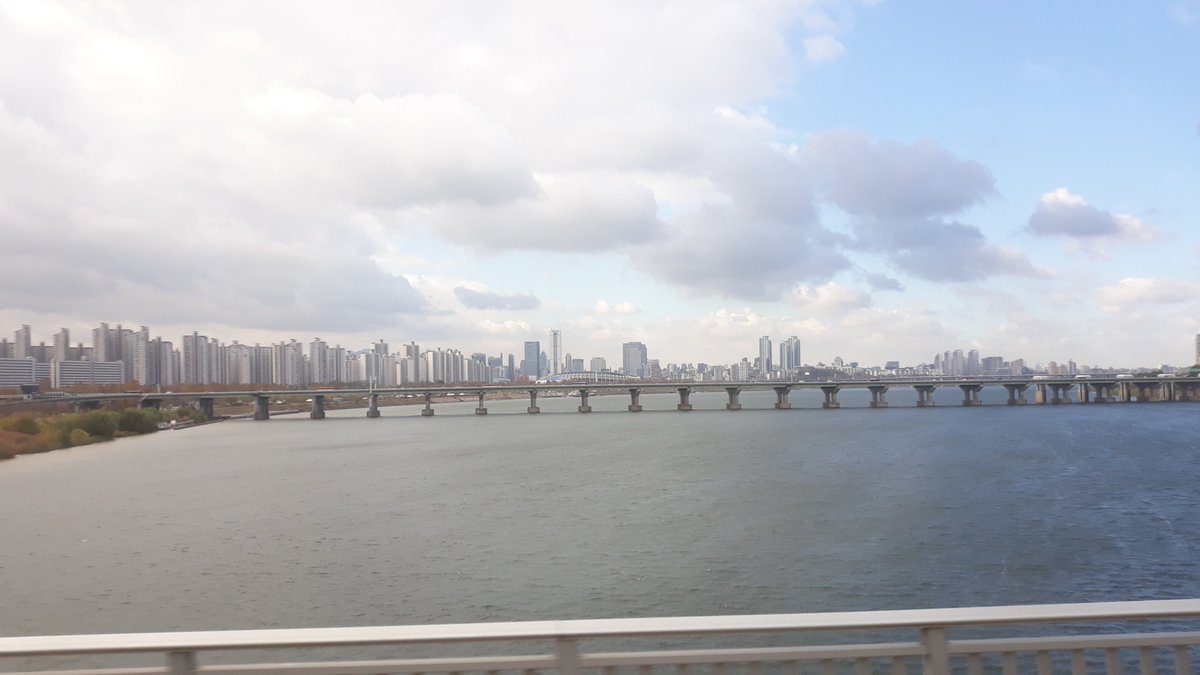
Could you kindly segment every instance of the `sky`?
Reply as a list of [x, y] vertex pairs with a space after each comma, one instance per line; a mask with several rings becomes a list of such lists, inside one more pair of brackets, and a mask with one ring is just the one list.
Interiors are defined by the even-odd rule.
[[757, 355], [758, 336], [801, 338], [805, 362], [928, 363], [942, 350], [978, 349], [982, 355], [1122, 367], [1192, 364], [1200, 307], [1200, 0], [1117, 2], [1018, 0], [667, 2], [54, 2], [7, 0], [0, 4], [0, 332], [32, 324], [35, 343], [65, 326], [85, 343], [97, 322], [139, 326], [172, 341], [194, 330], [226, 342], [327, 341], [356, 349], [378, 339], [498, 355], [562, 330], [564, 352], [619, 364], [622, 342], [641, 341], [660, 362], [728, 363]]

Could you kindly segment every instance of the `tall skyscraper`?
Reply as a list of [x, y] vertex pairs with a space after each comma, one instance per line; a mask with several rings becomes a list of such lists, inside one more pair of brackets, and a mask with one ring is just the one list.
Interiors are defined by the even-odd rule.
[[762, 336], [759, 340], [759, 365], [761, 376], [765, 379], [773, 372], [772, 353], [772, 342], [769, 336]]
[[550, 364], [550, 374], [555, 375], [561, 374], [562, 371], [563, 359], [561, 339], [561, 331], [557, 329], [551, 329], [550, 333], [551, 345]]
[[629, 342], [623, 344], [622, 355], [623, 353], [623, 373], [635, 377], [647, 377], [648, 374], [647, 369], [648, 363], [647, 350], [644, 344], [640, 342]]
[[968, 376], [973, 377], [981, 374], [981, 364], [979, 352], [978, 350], [973, 349], [968, 351], [965, 373]]
[[780, 359], [777, 368], [783, 371], [790, 371], [798, 369], [802, 366], [801, 357], [801, 344], [799, 338], [795, 336], [791, 336], [780, 344]]
[[602, 357], [593, 357], [590, 361], [590, 370], [596, 372], [605, 371], [607, 368], [606, 360]]
[[524, 358], [522, 362], [522, 369], [521, 374], [532, 379], [538, 379], [541, 375], [541, 350], [539, 341], [526, 341], [524, 344]]

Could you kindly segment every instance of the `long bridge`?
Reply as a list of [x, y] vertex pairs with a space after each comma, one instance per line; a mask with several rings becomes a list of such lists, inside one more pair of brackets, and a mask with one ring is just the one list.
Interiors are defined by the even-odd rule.
[[823, 409], [839, 409], [838, 393], [845, 389], [868, 390], [871, 408], [888, 408], [887, 391], [897, 388], [912, 388], [917, 394], [916, 407], [934, 407], [933, 393], [939, 388], [957, 388], [962, 392], [962, 406], [982, 406], [980, 392], [986, 387], [1003, 387], [1008, 393], [1006, 405], [1086, 403], [1170, 402], [1200, 401], [1200, 378], [1148, 377], [1057, 377], [1036, 376], [1023, 378], [941, 378], [783, 382], [779, 381], [667, 382], [600, 382], [535, 383], [508, 385], [425, 385], [387, 388], [358, 388], [255, 391], [150, 393], [134, 392], [74, 395], [69, 397], [26, 399], [17, 395], [0, 398], [29, 402], [97, 404], [109, 401], [136, 400], [141, 407], [158, 408], [166, 401], [193, 401], [206, 416], [213, 419], [216, 399], [254, 399], [254, 420], [270, 419], [270, 400], [288, 397], [311, 398], [311, 419], [324, 419], [327, 397], [358, 397], [368, 400], [366, 417], [380, 417], [379, 400], [381, 396], [417, 397], [425, 400], [421, 416], [434, 416], [434, 397], [479, 397], [475, 413], [485, 416], [487, 395], [497, 393], [523, 393], [529, 396], [528, 414], [539, 414], [538, 395], [548, 393], [579, 396], [578, 413], [591, 413], [590, 395], [601, 393], [629, 392], [628, 412], [642, 412], [640, 398], [643, 393], [677, 393], [677, 411], [692, 411], [691, 394], [700, 391], [724, 391], [728, 397], [725, 410], [741, 411], [740, 394], [745, 391], [766, 390], [775, 392], [774, 409], [790, 410], [789, 394], [794, 390], [819, 390], [823, 395]]

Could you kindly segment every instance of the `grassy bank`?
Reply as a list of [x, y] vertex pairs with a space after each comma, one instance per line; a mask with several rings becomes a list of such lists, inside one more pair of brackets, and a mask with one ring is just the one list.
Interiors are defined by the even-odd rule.
[[20, 454], [29, 454], [85, 445], [124, 436], [140, 435], [157, 431], [159, 422], [169, 418], [156, 410], [130, 408], [119, 411], [95, 411], [40, 417], [29, 414], [11, 415], [0, 419], [0, 459], [8, 459]]

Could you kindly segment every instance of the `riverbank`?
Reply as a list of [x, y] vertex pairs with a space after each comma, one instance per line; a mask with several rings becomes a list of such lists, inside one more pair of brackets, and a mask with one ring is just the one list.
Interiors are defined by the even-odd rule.
[[[87, 445], [122, 437], [141, 435], [158, 431], [160, 422], [164, 421], [164, 416], [156, 410], [129, 409], [118, 411], [96, 411], [41, 417], [26, 414], [16, 415], [0, 418], [0, 459], [10, 459], [18, 455], [31, 454]], [[184, 414], [184, 423], [201, 421]]]

